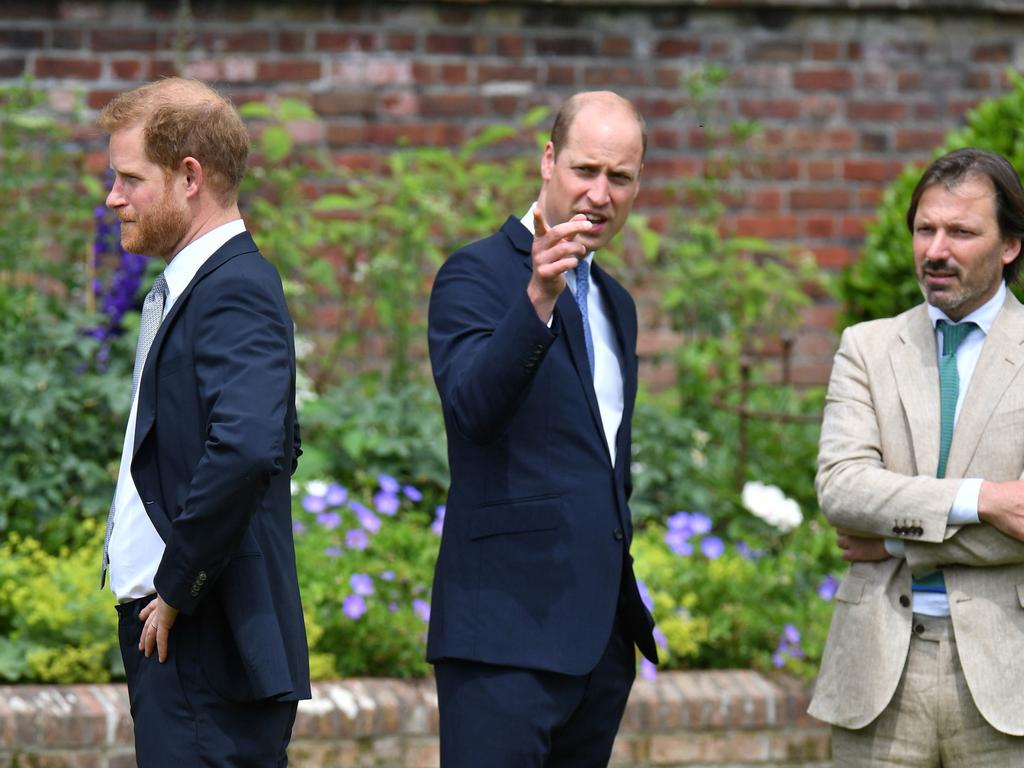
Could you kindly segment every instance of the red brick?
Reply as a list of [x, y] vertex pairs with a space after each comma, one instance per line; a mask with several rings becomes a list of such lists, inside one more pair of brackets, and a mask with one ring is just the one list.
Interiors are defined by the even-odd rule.
[[312, 81], [321, 78], [321, 64], [317, 60], [287, 59], [286, 60], [276, 61], [260, 60], [258, 66], [258, 79], [262, 81]]
[[801, 110], [801, 102], [794, 99], [778, 98], [744, 98], [739, 100], [739, 111], [742, 116], [757, 119], [771, 118], [792, 119], [799, 117]]
[[810, 69], [794, 72], [793, 81], [795, 87], [802, 90], [816, 90], [849, 91], [853, 85], [853, 74], [847, 69], [832, 68], [830, 69]]
[[943, 129], [910, 129], [898, 130], [896, 134], [895, 147], [898, 150], [921, 149], [933, 149], [943, 143], [946, 133]]
[[332, 147], [346, 147], [355, 144], [361, 144], [366, 142], [367, 138], [367, 125], [360, 123], [356, 124], [344, 123], [331, 123], [327, 125], [326, 140], [328, 145]]
[[850, 201], [850, 191], [845, 188], [825, 188], [815, 187], [811, 188], [795, 189], [790, 192], [790, 204], [793, 209], [809, 210], [820, 209], [845, 209], [849, 207]]
[[385, 47], [389, 50], [403, 52], [410, 52], [415, 50], [416, 46], [416, 37], [414, 33], [391, 32], [387, 34]]
[[852, 120], [891, 121], [902, 120], [906, 118], [908, 110], [906, 101], [856, 100], [851, 100], [846, 103], [846, 113], [848, 118]]
[[851, 249], [843, 246], [818, 246], [810, 249], [814, 256], [817, 264], [823, 268], [840, 268], [848, 266], [854, 260], [855, 256]]
[[548, 55], [557, 56], [593, 56], [595, 52], [594, 44], [589, 38], [573, 37], [556, 37], [552, 38], [538, 38], [534, 44], [537, 55], [542, 56]]
[[277, 46], [280, 51], [288, 53], [297, 53], [307, 51], [307, 36], [305, 32], [299, 31], [279, 31], [277, 38]]
[[839, 232], [840, 236], [846, 239], [862, 239], [866, 234], [866, 226], [874, 220], [874, 215], [863, 214], [865, 215], [849, 215], [841, 217]]
[[254, 30], [245, 32], [231, 32], [209, 33], [204, 35], [205, 46], [210, 49], [229, 53], [238, 52], [257, 52], [270, 50], [271, 44], [270, 32]]
[[35, 76], [39, 78], [68, 78], [90, 80], [98, 80], [101, 73], [101, 62], [95, 59], [84, 59], [40, 56], [35, 61]]
[[834, 236], [836, 230], [834, 218], [830, 216], [808, 216], [804, 218], [803, 236], [810, 238], [830, 238]]
[[519, 34], [510, 33], [497, 35], [494, 40], [497, 54], [502, 57], [516, 59], [523, 57], [525, 53], [525, 43], [523, 37]]
[[121, 91], [97, 90], [93, 90], [88, 93], [86, 99], [86, 104], [90, 109], [97, 110], [101, 110]]
[[779, 210], [782, 204], [782, 192], [777, 188], [751, 188], [750, 185], [745, 185], [744, 202], [745, 207], [756, 210], [770, 210], [775, 211]]
[[167, 59], [159, 58], [157, 59], [150, 59], [148, 77], [151, 79], [156, 79], [164, 77], [170, 77], [179, 74], [176, 62], [172, 59]]
[[92, 49], [96, 51], [115, 51], [138, 50], [152, 51], [157, 49], [157, 31], [134, 28], [104, 29], [93, 29], [90, 40]]
[[386, 123], [373, 124], [367, 127], [367, 142], [373, 145], [394, 146], [409, 144], [416, 146], [453, 146], [461, 143], [464, 139], [464, 130], [461, 125], [440, 122], [410, 123], [406, 124]]
[[628, 57], [633, 55], [634, 51], [634, 42], [633, 38], [625, 36], [610, 36], [601, 41], [600, 54], [604, 56], [615, 57]]
[[863, 131], [860, 136], [860, 149], [868, 153], [878, 154], [887, 152], [891, 143], [887, 132], [879, 131]]
[[681, 81], [681, 72], [677, 69], [660, 67], [655, 70], [655, 86], [659, 88], [678, 88]]
[[842, 151], [847, 151], [856, 147], [856, 135], [852, 130], [845, 128], [817, 129], [801, 127], [787, 130], [786, 145], [791, 151], [819, 150]]
[[638, 86], [646, 84], [646, 75], [642, 70], [624, 66], [617, 67], [586, 67], [584, 71], [585, 85], [593, 87], [622, 86]]
[[862, 160], [848, 159], [843, 161], [843, 174], [844, 178], [855, 181], [877, 181], [886, 182], [896, 177], [902, 169], [903, 163], [895, 161], [871, 160]]
[[953, 99], [946, 103], [946, 114], [951, 117], [959, 121], [970, 111], [974, 109], [978, 104], [979, 99]]
[[314, 40], [314, 46], [316, 50], [345, 52], [372, 51], [375, 47], [374, 43], [375, 35], [371, 33], [363, 32], [322, 31], [316, 33]]
[[917, 90], [921, 90], [924, 82], [923, 73], [918, 70], [910, 70], [908, 71], [900, 71], [896, 73], [896, 81], [897, 89], [902, 92]]
[[533, 84], [538, 78], [538, 67], [530, 65], [518, 65], [512, 64], [494, 65], [480, 64], [477, 68], [477, 77], [479, 82], [506, 81], [527, 81]]
[[825, 42], [821, 41], [815, 41], [810, 44], [812, 58], [819, 60], [835, 60], [841, 58], [843, 47], [840, 43], [832, 41]]
[[521, 100], [518, 96], [509, 96], [495, 96], [487, 99], [487, 111], [503, 117], [512, 118], [522, 114], [523, 110]]
[[836, 163], [832, 160], [812, 159], [806, 161], [804, 165], [805, 169], [805, 178], [811, 181], [830, 181], [836, 179]]
[[686, 37], [687, 38], [664, 38], [658, 41], [655, 46], [655, 56], [660, 58], [667, 57], [686, 57], [695, 55], [701, 52], [701, 43], [699, 39]]
[[681, 144], [681, 138], [678, 130], [672, 127], [655, 126], [649, 129], [649, 147], [655, 148], [678, 149]]
[[794, 40], [779, 40], [775, 41], [759, 42], [747, 46], [745, 60], [756, 62], [797, 62], [803, 59], [804, 54], [802, 41]]
[[345, 115], [372, 115], [376, 112], [377, 104], [377, 95], [374, 91], [364, 90], [345, 91], [339, 90], [324, 91], [312, 94], [312, 106], [317, 113], [324, 116]]
[[874, 210], [881, 202], [884, 190], [880, 187], [868, 187], [857, 190], [857, 206], [860, 208]]
[[800, 164], [798, 160], [792, 157], [770, 156], [742, 163], [740, 170], [744, 178], [783, 180], [790, 180], [799, 178]]
[[26, 71], [26, 59], [23, 57], [4, 57], [0, 59], [0, 78], [14, 79], [22, 76]]
[[1008, 63], [1012, 60], [1013, 47], [1011, 43], [991, 43], [974, 46], [972, 60], [977, 62]]
[[964, 86], [970, 90], [981, 91], [985, 91], [992, 87], [993, 83], [993, 79], [990, 73], [985, 71], [971, 71], [964, 74]]
[[481, 35], [455, 34], [435, 34], [427, 35], [426, 42], [426, 52], [434, 54], [465, 55], [483, 54], [487, 52], [486, 40]]
[[447, 85], [466, 85], [469, 81], [469, 68], [464, 64], [442, 64], [440, 67], [440, 73], [441, 81]]
[[122, 80], [139, 80], [143, 78], [143, 74], [145, 67], [145, 62], [137, 59], [119, 59], [110, 61], [111, 69], [115, 77]]
[[737, 234], [768, 238], [794, 238], [799, 234], [797, 217], [790, 215], [740, 215], [735, 217], [735, 225]]
[[546, 85], [561, 86], [576, 85], [577, 81], [577, 75], [575, 67], [567, 65], [548, 65], [547, 70]]
[[452, 115], [463, 116], [477, 115], [481, 113], [481, 98], [475, 95], [461, 94], [426, 94], [421, 97], [421, 111], [424, 116]]
[[863, 69], [860, 73], [860, 87], [863, 92], [875, 94], [888, 93], [891, 89], [893, 81], [893, 76], [891, 71], [887, 69]]

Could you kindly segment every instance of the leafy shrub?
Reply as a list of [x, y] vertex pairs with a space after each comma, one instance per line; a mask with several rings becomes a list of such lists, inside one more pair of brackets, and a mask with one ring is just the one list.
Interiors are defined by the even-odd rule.
[[95, 521], [87, 520], [82, 523], [81, 547], [73, 548], [63, 546], [51, 554], [37, 541], [12, 532], [0, 545], [0, 679], [8, 681], [34, 681], [60, 683], [103, 682], [123, 673], [118, 644], [116, 615], [110, 593], [97, 589], [98, 553], [102, 551], [104, 529]]
[[[922, 172], [922, 167], [910, 166], [885, 191], [874, 222], [869, 227], [862, 256], [843, 273], [837, 290], [845, 306], [841, 326], [869, 319], [896, 315], [923, 300], [913, 269], [911, 239], [905, 220], [912, 192]], [[932, 156], [937, 157], [956, 149], [973, 146], [997, 152], [1005, 156], [1020, 173], [1024, 166], [1024, 76], [1010, 71], [1011, 91], [1001, 97], [984, 101], [967, 114], [965, 126], [951, 133]]]

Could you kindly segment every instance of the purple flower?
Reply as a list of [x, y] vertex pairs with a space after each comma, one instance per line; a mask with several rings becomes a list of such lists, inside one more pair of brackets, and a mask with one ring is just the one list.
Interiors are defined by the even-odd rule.
[[378, 575], [383, 580], [388, 581], [392, 581], [395, 576], [394, 572], [390, 570], [385, 570]]
[[787, 642], [794, 645], [799, 644], [801, 637], [799, 630], [791, 623], [787, 623], [784, 628], [782, 636]]
[[364, 550], [368, 547], [369, 541], [367, 534], [363, 529], [353, 529], [346, 532], [346, 545], [349, 549], [358, 550]]
[[354, 500], [349, 502], [348, 506], [356, 516], [361, 526], [370, 533], [376, 533], [380, 530], [381, 524], [380, 518], [364, 505]]
[[359, 595], [348, 595], [343, 602], [342, 610], [345, 615], [352, 619], [358, 619], [366, 612], [367, 608], [366, 603], [363, 597]]
[[301, 503], [304, 510], [310, 513], [316, 514], [324, 512], [327, 508], [327, 504], [325, 499], [321, 497], [312, 495], [308, 495], [303, 498]]
[[412, 602], [412, 606], [414, 611], [422, 621], [429, 622], [430, 614], [430, 604], [427, 602], [420, 599], [414, 599]]
[[382, 490], [375, 494], [373, 498], [374, 504], [378, 512], [385, 515], [392, 516], [397, 512], [400, 504], [400, 500], [398, 496], [393, 493]]
[[391, 601], [388, 605], [388, 609], [390, 613], [397, 613], [399, 610], [399, 606], [397, 602]]
[[341, 522], [340, 514], [332, 511], [330, 512], [322, 512], [317, 515], [317, 520], [320, 525], [329, 530], [333, 529], [339, 526]]
[[419, 502], [423, 498], [422, 494], [418, 489], [411, 485], [406, 485], [401, 489], [407, 498], [414, 502]]
[[832, 600], [839, 586], [839, 581], [831, 575], [827, 575], [818, 587], [817, 591], [822, 600], [828, 601]]
[[295, 521], [293, 524], [293, 533], [297, 535], [301, 535], [306, 532], [306, 527], [303, 523], [299, 521]]
[[374, 587], [372, 577], [367, 574], [361, 573], [353, 573], [350, 577], [349, 583], [355, 594], [362, 596], [368, 596], [374, 593]]
[[716, 536], [708, 536], [701, 541], [701, 550], [705, 557], [709, 559], [716, 559], [724, 553], [725, 547], [724, 543], [720, 537]]
[[671, 528], [664, 534], [664, 540], [669, 549], [677, 555], [684, 556], [690, 556], [693, 552], [693, 547], [688, 540], [691, 535], [690, 530], [683, 528]]
[[394, 477], [386, 474], [382, 474], [378, 476], [378, 481], [380, 489], [387, 494], [396, 495], [400, 489], [400, 485]]
[[792, 624], [786, 624], [780, 636], [778, 644], [772, 655], [772, 662], [775, 667], [780, 668], [784, 666], [787, 658], [796, 659], [801, 659], [805, 658], [805, 654], [800, 645], [801, 635], [798, 629]]
[[745, 540], [739, 540], [736, 545], [736, 549], [741, 556], [747, 559], [755, 559], [756, 556], [754, 551]]
[[667, 525], [670, 530], [685, 530], [690, 531], [690, 514], [683, 511], [675, 513], [667, 519]]
[[668, 650], [668, 642], [666, 637], [659, 627], [655, 626], [652, 632], [653, 638], [658, 646], [664, 650]]
[[328, 547], [324, 549], [324, 554], [331, 558], [336, 558], [341, 556], [343, 551], [340, 547]]
[[348, 498], [348, 493], [346, 488], [336, 483], [330, 483], [327, 488], [324, 498], [327, 504], [334, 506], [342, 505]]
[[642, 679], [652, 681], [656, 679], [657, 675], [656, 666], [646, 658], [642, 658], [640, 665], [640, 675]]
[[446, 510], [445, 505], [439, 505], [435, 511], [435, 519], [431, 526], [431, 531], [437, 535], [441, 535], [443, 528]]

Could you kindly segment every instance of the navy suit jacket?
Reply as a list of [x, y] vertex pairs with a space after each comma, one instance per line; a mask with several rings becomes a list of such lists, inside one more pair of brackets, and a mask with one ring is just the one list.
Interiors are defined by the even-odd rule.
[[277, 272], [260, 254], [248, 232], [229, 240], [206, 261], [165, 317], [150, 349], [140, 386], [132, 475], [149, 516], [166, 546], [155, 580], [156, 589], [168, 604], [200, 623], [200, 662], [212, 687], [230, 700], [297, 699], [310, 697], [307, 649], [291, 528], [290, 477], [301, 451], [295, 407], [295, 361], [292, 325]]
[[525, 291], [531, 275], [531, 233], [512, 216], [499, 232], [452, 255], [439, 271], [432, 290], [429, 313], [429, 343], [432, 368], [445, 416], [451, 477], [443, 535], [436, 568], [428, 642], [428, 661], [453, 658], [572, 674], [586, 674], [595, 667], [608, 643], [617, 611], [647, 658], [657, 659], [651, 633], [653, 621], [640, 599], [628, 553], [633, 528], [627, 503], [630, 492], [630, 425], [637, 385], [636, 310], [627, 292], [595, 264], [591, 275], [605, 297], [618, 338], [624, 387], [624, 411], [617, 437], [617, 462], [613, 468], [605, 441], [585, 346], [581, 314], [568, 290], [558, 298], [551, 329], [540, 321]]

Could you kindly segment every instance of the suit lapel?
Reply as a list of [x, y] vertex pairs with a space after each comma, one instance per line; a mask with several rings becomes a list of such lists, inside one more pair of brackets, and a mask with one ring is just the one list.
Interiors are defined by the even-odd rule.
[[155, 370], [163, 343], [194, 288], [202, 279], [227, 261], [239, 254], [257, 250], [249, 232], [244, 232], [232, 238], [206, 260], [175, 302], [160, 326], [148, 353], [140, 381], [133, 457], [137, 454], [146, 437], [151, 429], [155, 418], [156, 380], [157, 376]]
[[924, 304], [908, 315], [907, 324], [898, 336], [899, 342], [889, 354], [898, 393], [908, 424], [918, 473], [933, 474], [938, 466], [940, 419], [937, 351], [933, 328]]
[[1017, 375], [1024, 361], [1024, 306], [1008, 291], [1003, 307], [990, 329], [985, 341], [961, 409], [951, 442], [947, 474], [952, 477], [962, 477], [976, 451], [994, 410], [1000, 402], [1006, 389]]

